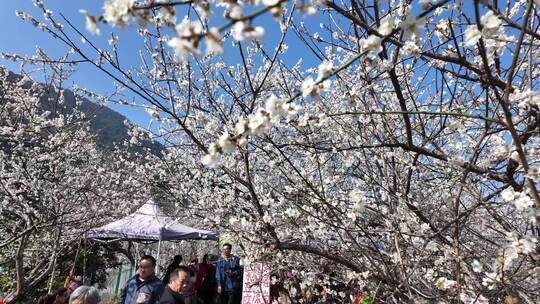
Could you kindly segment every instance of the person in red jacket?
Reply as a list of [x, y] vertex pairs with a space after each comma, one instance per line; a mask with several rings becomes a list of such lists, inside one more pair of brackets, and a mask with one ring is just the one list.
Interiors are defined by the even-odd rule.
[[[198, 272], [195, 284], [195, 286], [198, 296], [203, 302], [205, 304], [211, 304], [215, 302], [214, 300], [216, 296], [217, 284], [215, 277], [216, 266], [215, 263], [215, 258], [209, 254], [205, 254], [201, 262], [198, 267]], [[214, 263], [210, 263], [211, 259]]]

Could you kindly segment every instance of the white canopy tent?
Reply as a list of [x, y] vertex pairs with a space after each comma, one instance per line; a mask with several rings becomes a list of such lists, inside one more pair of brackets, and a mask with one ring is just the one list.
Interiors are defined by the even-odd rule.
[[181, 224], [164, 214], [153, 200], [149, 200], [135, 212], [121, 219], [98, 228], [95, 228], [88, 231], [86, 237], [90, 239], [101, 240], [117, 240], [140, 241], [158, 241], [189, 240], [217, 240], [219, 235], [215, 232], [193, 228]]

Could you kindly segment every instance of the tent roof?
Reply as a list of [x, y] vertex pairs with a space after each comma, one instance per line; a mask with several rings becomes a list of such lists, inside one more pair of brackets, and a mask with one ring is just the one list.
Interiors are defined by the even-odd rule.
[[135, 212], [121, 219], [98, 228], [92, 229], [87, 232], [87, 238], [105, 240], [118, 239], [138, 241], [184, 240], [189, 239], [205, 239], [214, 240], [218, 238], [218, 234], [214, 232], [189, 227], [178, 223], [164, 214], [153, 200], [149, 200]]

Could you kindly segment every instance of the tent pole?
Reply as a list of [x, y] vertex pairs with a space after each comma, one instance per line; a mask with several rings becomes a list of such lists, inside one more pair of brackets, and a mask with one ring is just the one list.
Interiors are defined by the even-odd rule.
[[51, 277], [49, 283], [48, 289], [48, 293], [50, 294], [52, 290], [52, 284], [53, 286], [55, 272], [56, 266], [56, 260], [57, 262], [56, 255], [53, 261], [53, 269], [51, 273]]
[[83, 277], [83, 283], [87, 280], [86, 275], [86, 265], [87, 259], [86, 261], [87, 256], [86, 256], [87, 254], [86, 249], [87, 251], [87, 246], [86, 237], [83, 242], [84, 242], [83, 261], [83, 274], [82, 279]]
[[122, 272], [122, 263], [119, 264], [117, 271], [118, 271], [116, 281], [114, 294], [116, 299], [117, 295], [118, 297], [119, 286], [120, 288], [120, 283]]
[[128, 273], [128, 278], [127, 276], [126, 281], [130, 279], [133, 275], [133, 273], [135, 269], [135, 265], [134, 265], [130, 263], [130, 267]]
[[159, 275], [160, 271], [160, 266], [159, 268], [160, 260], [160, 254], [161, 244], [161, 240], [158, 241], [157, 256], [156, 261], [157, 267], [156, 274]]

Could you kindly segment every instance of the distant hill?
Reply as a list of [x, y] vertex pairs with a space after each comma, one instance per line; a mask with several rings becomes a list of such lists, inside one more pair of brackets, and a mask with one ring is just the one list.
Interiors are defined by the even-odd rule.
[[[133, 126], [130, 122], [126, 123], [127, 118], [121, 114], [105, 106], [93, 102], [83, 97], [80, 101], [79, 109], [84, 113], [89, 120], [91, 125], [91, 129], [97, 136], [98, 143], [107, 148], [111, 148], [115, 144], [122, 145], [131, 138], [128, 133], [129, 128]], [[64, 103], [62, 108], [57, 108], [56, 103], [57, 92], [51, 87], [47, 87], [43, 84], [40, 84], [46, 93], [39, 98], [44, 110], [54, 112], [54, 111], [65, 114], [70, 112], [76, 105], [75, 96], [73, 92], [69, 90], [64, 90]], [[159, 154], [164, 148], [160, 143], [149, 140], [141, 143], [141, 145], [150, 148], [153, 154]], [[15, 81], [19, 81], [23, 76], [9, 72], [9, 79]], [[133, 149], [136, 151], [142, 151], [142, 149]]]

